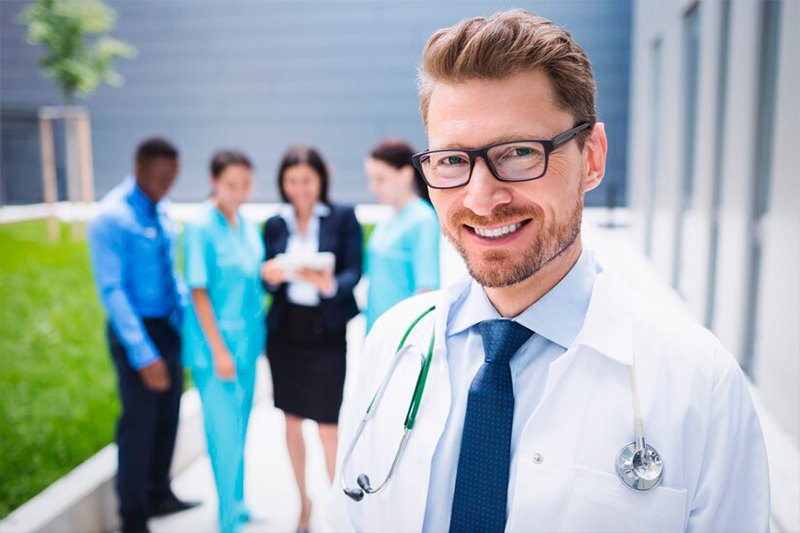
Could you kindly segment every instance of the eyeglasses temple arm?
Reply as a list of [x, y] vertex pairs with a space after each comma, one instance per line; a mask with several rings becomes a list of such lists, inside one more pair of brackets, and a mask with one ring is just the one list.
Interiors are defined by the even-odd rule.
[[552, 139], [552, 151], [558, 148], [570, 140], [575, 137], [582, 131], [590, 127], [592, 125], [588, 122], [584, 122], [574, 128], [563, 133]]

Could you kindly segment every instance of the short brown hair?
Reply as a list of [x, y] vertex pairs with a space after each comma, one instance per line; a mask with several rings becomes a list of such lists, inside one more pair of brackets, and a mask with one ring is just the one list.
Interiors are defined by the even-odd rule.
[[231, 166], [242, 166], [252, 170], [253, 166], [248, 157], [242, 152], [235, 150], [219, 150], [212, 157], [210, 165], [211, 176], [215, 179], [219, 178], [226, 169]]
[[[452, 27], [439, 30], [430, 37], [425, 47], [418, 73], [421, 112], [426, 128], [429, 103], [434, 84], [438, 81], [458, 83], [474, 79], [498, 80], [525, 71], [541, 69], [552, 83], [558, 105], [573, 114], [576, 125], [587, 121], [593, 126], [597, 120], [595, 105], [596, 86], [588, 56], [574, 40], [567, 30], [546, 19], [522, 10], [498, 12], [489, 18], [478, 17], [462, 21]], [[590, 130], [586, 130], [585, 135], [578, 137], [582, 144]]]

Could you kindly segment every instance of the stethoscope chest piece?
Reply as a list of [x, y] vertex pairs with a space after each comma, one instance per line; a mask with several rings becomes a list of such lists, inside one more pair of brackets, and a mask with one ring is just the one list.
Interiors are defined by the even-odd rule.
[[616, 459], [616, 470], [622, 482], [629, 488], [638, 492], [648, 492], [660, 484], [663, 474], [663, 465], [659, 454], [654, 448], [646, 444], [642, 446], [633, 441], [621, 449]]

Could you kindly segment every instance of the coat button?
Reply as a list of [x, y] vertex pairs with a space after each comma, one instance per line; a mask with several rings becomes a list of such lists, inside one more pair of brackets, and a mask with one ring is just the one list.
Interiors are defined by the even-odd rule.
[[535, 464], [541, 464], [543, 461], [543, 456], [539, 453], [537, 453], [533, 455], [532, 459]]

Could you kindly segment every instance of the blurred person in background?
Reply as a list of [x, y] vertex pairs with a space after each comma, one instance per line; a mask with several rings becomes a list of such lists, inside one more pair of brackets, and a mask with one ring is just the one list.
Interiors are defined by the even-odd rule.
[[387, 139], [375, 146], [365, 161], [365, 168], [371, 190], [381, 203], [392, 206], [394, 211], [391, 218], [376, 225], [370, 237], [367, 247], [367, 271], [369, 282], [367, 312], [367, 333], [379, 316], [397, 303], [415, 294], [439, 289], [439, 223], [429, 199], [425, 183], [412, 164], [413, 148], [401, 139]]
[[[287, 444], [301, 499], [301, 510], [297, 531], [308, 531], [311, 510], [305, 483], [305, 448], [301, 428], [303, 419], [316, 420], [324, 449], [329, 477], [333, 477], [337, 440], [337, 426], [346, 372], [346, 324], [359, 312], [352, 292], [362, 274], [362, 232], [353, 208], [332, 204], [328, 198], [329, 178], [327, 166], [318, 151], [312, 147], [299, 145], [290, 148], [281, 161], [278, 173], [278, 186], [283, 203], [278, 213], [266, 222], [263, 234], [267, 260], [262, 267], [262, 275], [273, 298], [267, 321], [270, 334], [266, 346], [273, 380], [275, 406], [285, 413]], [[289, 274], [274, 257], [281, 252], [296, 257], [317, 252], [332, 252], [335, 257], [335, 269], [322, 271], [303, 268]]]
[[219, 526], [222, 533], [236, 532], [252, 517], [244, 502], [244, 461], [246, 433], [254, 395], [256, 361], [265, 344], [264, 292], [259, 270], [264, 257], [264, 249], [257, 227], [242, 215], [240, 208], [250, 197], [253, 189], [253, 174], [251, 161], [238, 151], [220, 151], [212, 157], [210, 172], [212, 196], [196, 220], [187, 225], [184, 236], [185, 279], [191, 291], [191, 307], [187, 312], [183, 333], [183, 362], [192, 369], [192, 376], [200, 394], [209, 454], [214, 474], [219, 502]]
[[117, 426], [118, 470], [116, 481], [123, 532], [147, 531], [147, 518], [183, 510], [196, 504], [180, 501], [170, 489], [169, 472], [173, 455], [183, 383], [179, 335], [186, 292], [182, 280], [175, 270], [175, 232], [163, 200], [175, 181], [179, 170], [178, 150], [168, 141], [157, 137], [142, 141], [136, 152], [134, 174], [108, 193], [101, 202], [99, 215], [89, 224], [88, 236], [93, 272], [100, 297], [108, 317], [107, 336], [117, 373], [122, 410]]

